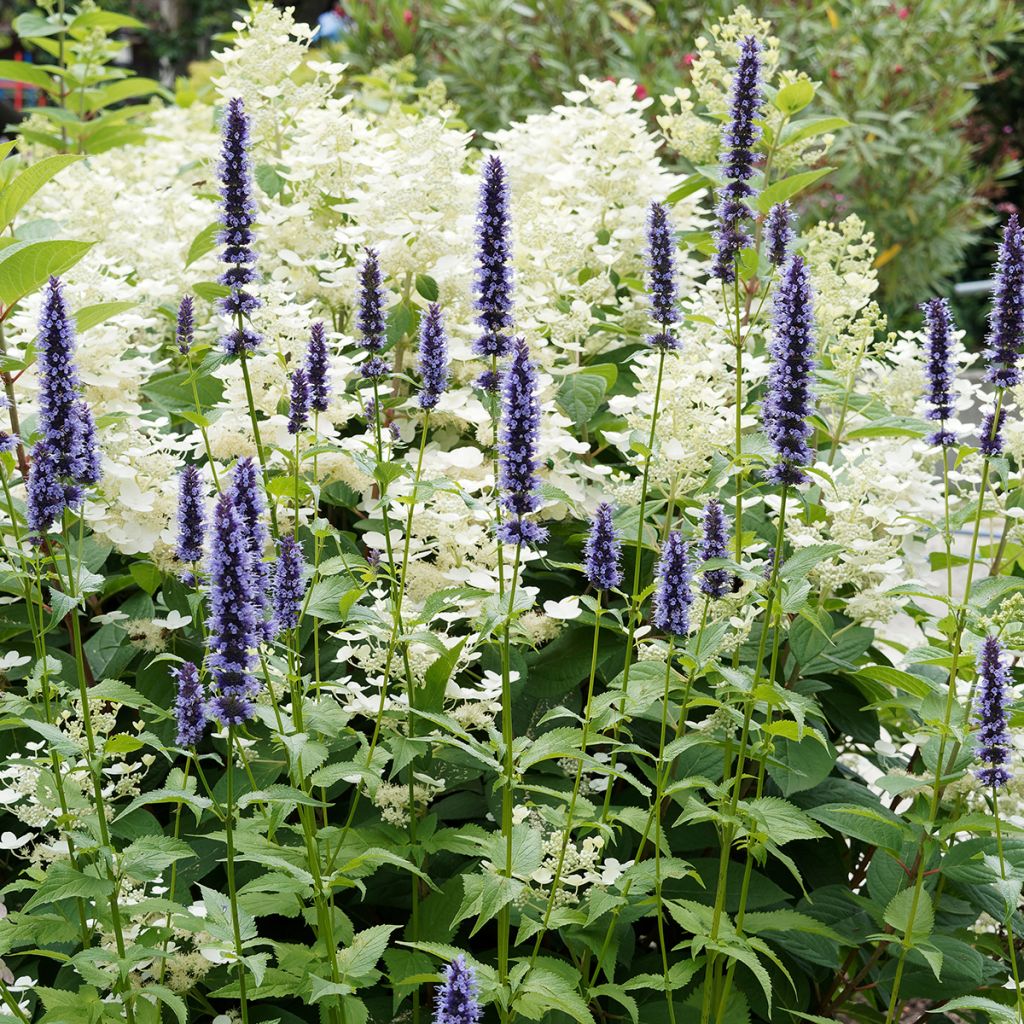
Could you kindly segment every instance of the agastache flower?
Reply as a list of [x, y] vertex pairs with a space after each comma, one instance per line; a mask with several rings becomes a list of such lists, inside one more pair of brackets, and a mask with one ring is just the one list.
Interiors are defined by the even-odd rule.
[[254, 651], [263, 638], [262, 605], [254, 589], [254, 574], [247, 533], [230, 494], [220, 495], [214, 510], [210, 560], [209, 565], [210, 578], [208, 627], [210, 632], [208, 665], [218, 692], [211, 704], [212, 713], [225, 725], [239, 725], [254, 716], [252, 701], [258, 689], [253, 673]]
[[994, 295], [985, 355], [988, 364], [985, 379], [999, 387], [1011, 387], [1021, 382], [1022, 378], [1018, 364], [1024, 344], [1024, 233], [1017, 215], [1013, 214], [1007, 222], [999, 252], [994, 285]]
[[201, 475], [196, 467], [188, 466], [182, 472], [179, 478], [179, 496], [177, 512], [178, 533], [175, 557], [178, 561], [192, 563], [202, 560], [206, 524], [205, 491]]
[[598, 590], [608, 590], [620, 586], [623, 577], [621, 567], [622, 549], [620, 535], [613, 523], [614, 510], [611, 504], [602, 501], [595, 511], [587, 538], [584, 551], [585, 560], [584, 573], [590, 584]]
[[1005, 409], [1000, 408], [997, 421], [994, 410], [984, 414], [979, 434], [979, 450], [983, 457], [994, 457], [1002, 454], [1004, 447], [1002, 431], [1006, 416]]
[[77, 483], [96, 483], [100, 478], [99, 457], [96, 444], [95, 427], [90, 410], [81, 396], [81, 384], [75, 359], [75, 326], [69, 311], [59, 279], [51, 276], [44, 290], [39, 323], [38, 346], [39, 406], [39, 428], [55, 462], [55, 469], [57, 477], [68, 477]]
[[1009, 670], [1005, 663], [1002, 646], [996, 637], [990, 635], [983, 640], [978, 654], [978, 681], [973, 720], [978, 727], [975, 753], [982, 766], [975, 770], [976, 777], [986, 786], [998, 789], [1007, 784], [1012, 776], [1009, 767], [1013, 746], [1008, 727], [1009, 705], [1008, 685], [1010, 681]]
[[478, 1024], [483, 1014], [478, 1002], [475, 972], [462, 955], [457, 955], [445, 969], [443, 982], [437, 989], [435, 997], [435, 1009], [433, 1024]]
[[280, 541], [278, 547], [278, 560], [276, 565], [274, 581], [274, 625], [277, 632], [294, 629], [298, 625], [299, 617], [306, 590], [305, 575], [305, 562], [301, 547], [295, 539], [286, 535]]
[[77, 507], [82, 501], [81, 489], [74, 485], [66, 485], [60, 480], [57, 457], [46, 440], [40, 440], [33, 448], [32, 459], [27, 482], [27, 522], [29, 530], [37, 542], [62, 516], [65, 509]]
[[474, 343], [474, 353], [484, 357], [502, 357], [508, 354], [512, 343], [508, 331], [513, 325], [512, 308], [511, 234], [507, 175], [501, 160], [492, 155], [484, 164], [477, 218], [477, 271], [475, 281], [475, 308], [480, 312], [477, 321], [484, 331]]
[[956, 434], [946, 428], [945, 423], [954, 414], [956, 397], [956, 365], [953, 335], [955, 328], [951, 309], [947, 300], [936, 298], [923, 303], [920, 308], [924, 311], [927, 340], [925, 347], [926, 365], [926, 378], [925, 399], [928, 407], [925, 415], [927, 419], [939, 422], [940, 427], [926, 438], [928, 443], [944, 447], [954, 446], [957, 442]]
[[302, 432], [308, 425], [311, 401], [311, 394], [306, 372], [302, 367], [298, 367], [292, 372], [289, 405], [288, 433], [294, 436]]
[[441, 308], [437, 303], [431, 303], [422, 319], [421, 326], [417, 368], [421, 379], [421, 388], [418, 399], [420, 407], [425, 410], [433, 409], [437, 404], [441, 395], [448, 390], [450, 378], [448, 345]]
[[764, 228], [765, 246], [769, 262], [776, 267], [782, 267], [787, 260], [794, 236], [791, 224], [790, 204], [786, 201], [772, 206], [766, 218]]
[[360, 366], [362, 378], [370, 380], [379, 380], [387, 375], [389, 368], [386, 362], [379, 354], [385, 347], [386, 335], [385, 291], [377, 251], [368, 247], [359, 274], [359, 286], [358, 309], [356, 324], [361, 336], [359, 346], [371, 355]]
[[218, 282], [230, 289], [229, 295], [219, 300], [218, 308], [225, 315], [237, 319], [235, 324], [220, 341], [227, 354], [236, 355], [254, 351], [261, 341], [260, 335], [241, 321], [260, 306], [259, 300], [244, 288], [255, 280], [256, 255], [252, 247], [254, 238], [252, 228], [256, 213], [249, 153], [250, 123], [241, 99], [236, 97], [229, 100], [223, 120], [221, 157], [217, 169], [220, 182], [222, 230], [217, 240], [224, 245], [221, 260], [227, 267]]
[[[721, 502], [713, 498], [706, 503], [703, 514], [702, 531], [698, 549], [698, 557], [702, 562], [727, 557], [728, 549], [729, 529]], [[733, 590], [733, 580], [728, 570], [723, 568], [704, 570], [699, 586], [702, 593], [711, 598], [720, 599]]]
[[185, 662], [173, 672], [177, 686], [175, 705], [177, 728], [176, 743], [182, 747], [193, 747], [200, 742], [208, 724], [205, 694], [196, 665], [190, 662]]
[[756, 194], [749, 182], [754, 173], [754, 146], [761, 136], [761, 130], [756, 123], [762, 104], [760, 45], [755, 37], [749, 35], [741, 44], [740, 54], [730, 93], [730, 114], [722, 133], [722, 175], [729, 181], [718, 193], [720, 201], [717, 212], [719, 225], [716, 234], [716, 249], [711, 274], [725, 283], [732, 283], [736, 276], [736, 261], [740, 251], [751, 244], [751, 237], [744, 223], [751, 216], [747, 201]]
[[689, 611], [693, 598], [690, 586], [692, 575], [688, 546], [677, 531], [672, 531], [667, 537], [656, 567], [656, 587], [654, 599], [654, 623], [660, 629], [674, 636], [685, 636], [689, 631]]
[[509, 518], [499, 526], [498, 539], [505, 543], [529, 545], [538, 543], [546, 537], [547, 531], [524, 517], [538, 510], [541, 504], [537, 475], [537, 447], [540, 425], [540, 405], [537, 395], [537, 371], [531, 360], [527, 343], [522, 338], [514, 340], [510, 364], [503, 374], [502, 391], [502, 415], [499, 436], [499, 484], [502, 494], [500, 501]]
[[784, 270], [774, 297], [772, 330], [768, 348], [772, 359], [762, 411], [763, 429], [775, 452], [775, 464], [764, 474], [767, 480], [775, 484], [796, 485], [807, 479], [803, 468], [811, 463], [812, 454], [807, 442], [813, 431], [807, 420], [813, 410], [814, 399], [811, 383], [815, 347], [813, 301], [808, 271], [801, 256], [793, 256]]
[[252, 577], [251, 592], [261, 623], [265, 619], [270, 587], [270, 566], [263, 558], [268, 539], [268, 531], [262, 517], [266, 509], [260, 468], [251, 457], [245, 457], [237, 463], [233, 472], [231, 494], [234, 508], [241, 524], [242, 535], [249, 557], [249, 570]]
[[[0, 430], [0, 452], [11, 452], [15, 450], [20, 442], [18, 437], [4, 430]], [[10, 403], [6, 395], [0, 390], [0, 412], [7, 411], [10, 407]]]
[[326, 339], [325, 327], [322, 321], [316, 321], [311, 326], [309, 343], [307, 348], [305, 370], [309, 383], [311, 408], [317, 412], [327, 412], [331, 392], [330, 377], [330, 363]]
[[176, 340], [180, 354], [187, 355], [191, 350], [194, 340], [194, 305], [191, 295], [184, 295], [180, 302], [177, 315], [176, 328]]
[[659, 330], [647, 338], [648, 343], [658, 349], [674, 349], [679, 347], [679, 342], [671, 332], [671, 326], [680, 320], [676, 275], [675, 245], [666, 207], [659, 203], [651, 203], [647, 223], [647, 248], [646, 252], [647, 284], [652, 320], [657, 323]]

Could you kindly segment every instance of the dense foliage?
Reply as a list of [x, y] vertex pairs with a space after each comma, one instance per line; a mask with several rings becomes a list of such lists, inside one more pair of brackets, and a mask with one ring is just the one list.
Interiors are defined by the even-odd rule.
[[[6, 419], [0, 438], [4, 686], [0, 698], [3, 1014], [28, 1024], [177, 1021], [474, 1022], [859, 1020], [1019, 1020], [1024, 848], [1016, 662], [1024, 645], [1020, 467], [1024, 458], [1024, 230], [1005, 224], [984, 355], [969, 355], [946, 302], [929, 295], [922, 330], [890, 333], [876, 303], [878, 247], [858, 216], [797, 227], [790, 204], [825, 175], [837, 117], [814, 111], [815, 82], [783, 65], [772, 27], [743, 8], [708, 30], [692, 84], [654, 129], [632, 83], [584, 79], [560, 104], [494, 131], [481, 152], [437, 85], [413, 91], [386, 71], [354, 89], [286, 11], [258, 4], [217, 59], [213, 91], [181, 89], [181, 104], [130, 110], [128, 145], [89, 146], [103, 104], [61, 119], [61, 104], [31, 116], [0, 171], [0, 334]], [[77, 17], [48, 16], [38, 38], [100, 46]], [[691, 176], [663, 157], [667, 142], [708, 150]], [[105, 88], [57, 62], [50, 90]]]

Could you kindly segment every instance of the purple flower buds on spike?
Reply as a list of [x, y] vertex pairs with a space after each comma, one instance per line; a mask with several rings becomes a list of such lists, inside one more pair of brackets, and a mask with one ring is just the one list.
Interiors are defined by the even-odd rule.
[[676, 274], [675, 245], [666, 207], [658, 203], [651, 203], [647, 223], [647, 242], [646, 261], [648, 273], [647, 285], [652, 319], [658, 324], [659, 331], [647, 338], [649, 344], [659, 349], [675, 349], [680, 345], [671, 332], [671, 326], [680, 320]]
[[540, 426], [540, 405], [537, 395], [537, 375], [526, 341], [520, 338], [513, 342], [511, 361], [504, 373], [502, 385], [502, 417], [499, 438], [499, 485], [502, 491], [501, 504], [510, 517], [499, 526], [498, 538], [504, 543], [529, 545], [541, 542], [547, 535], [547, 531], [524, 517], [538, 510], [541, 504], [537, 476], [537, 448]]
[[57, 458], [47, 442], [41, 439], [33, 449], [27, 485], [27, 522], [30, 532], [37, 538], [41, 538], [73, 503], [68, 499], [77, 499], [74, 504], [81, 500], [80, 493], [62, 483], [58, 471]]
[[690, 586], [692, 576], [688, 547], [676, 530], [669, 534], [663, 547], [656, 569], [656, 589], [654, 599], [654, 623], [661, 630], [675, 636], [685, 636], [689, 631], [689, 610], [693, 597]]
[[187, 355], [190, 351], [194, 342], [194, 304], [191, 295], [184, 295], [180, 302], [177, 315], [176, 330], [176, 338], [179, 351], [182, 355]]
[[926, 438], [928, 443], [944, 447], [954, 446], [957, 442], [956, 434], [945, 427], [945, 421], [954, 415], [956, 396], [956, 366], [953, 335], [955, 326], [948, 300], [936, 298], [925, 302], [919, 307], [924, 311], [927, 340], [925, 348], [926, 364], [926, 380], [925, 399], [928, 405], [925, 418], [940, 422], [940, 428]]
[[984, 415], [979, 435], [979, 450], [983, 457], [994, 457], [1002, 454], [1004, 447], [1002, 432], [1006, 414], [1004, 409], [1000, 409], [998, 422], [995, 422], [994, 412], [989, 412]]
[[279, 632], [296, 628], [306, 591], [305, 570], [305, 563], [301, 547], [295, 539], [286, 535], [280, 540], [278, 548], [279, 554], [275, 572], [274, 587], [274, 619], [275, 629]]
[[500, 373], [489, 370], [485, 370], [479, 374], [474, 383], [476, 387], [488, 394], [495, 394], [500, 391], [501, 383], [501, 378]]
[[772, 332], [768, 347], [772, 361], [762, 408], [763, 429], [775, 452], [776, 462], [764, 475], [767, 480], [775, 484], [796, 485], [807, 479], [803, 468], [811, 463], [812, 453], [807, 442], [813, 431], [807, 420], [813, 411], [814, 398], [811, 383], [815, 347], [813, 301], [808, 271], [801, 256], [793, 256], [784, 270], [774, 297]]
[[359, 272], [359, 291], [357, 325], [361, 335], [360, 346], [371, 355], [360, 367], [363, 379], [378, 380], [385, 378], [389, 370], [387, 363], [379, 354], [385, 347], [387, 325], [385, 307], [386, 300], [378, 255], [375, 249], [368, 248]]
[[478, 1002], [475, 974], [472, 967], [468, 965], [462, 955], [457, 955], [445, 969], [443, 984], [438, 987], [435, 998], [435, 1010], [433, 1024], [478, 1024], [483, 1014]]
[[253, 673], [254, 651], [263, 638], [262, 605], [253, 589], [254, 575], [246, 530], [229, 494], [222, 494], [214, 509], [210, 562], [209, 665], [217, 691], [211, 706], [212, 713], [225, 725], [239, 725], [253, 716], [252, 700], [258, 689]]
[[[221, 223], [223, 227], [217, 240], [225, 246], [220, 259], [228, 266], [218, 281], [230, 289], [229, 295], [219, 301], [218, 307], [225, 316], [239, 318], [248, 316], [261, 305], [259, 300], [245, 289], [255, 278], [256, 255], [252, 247], [256, 204], [253, 197], [253, 187], [249, 154], [250, 126], [241, 98], [232, 98], [228, 103], [223, 120], [221, 157], [218, 167], [221, 196]], [[227, 354], [236, 355], [254, 351], [260, 343], [260, 335], [248, 326], [236, 324], [220, 341]]]
[[1018, 366], [1024, 341], [1024, 231], [1014, 213], [1007, 222], [999, 252], [995, 278], [993, 304], [985, 354], [988, 364], [985, 380], [999, 387], [1011, 387], [1021, 382], [1022, 377]]
[[310, 407], [317, 412], [327, 412], [331, 392], [330, 377], [330, 361], [327, 346], [325, 328], [323, 322], [317, 321], [311, 325], [310, 338], [306, 355], [306, 364], [305, 369], [310, 388]]
[[[711, 498], [704, 507], [701, 538], [698, 547], [698, 558], [702, 561], [726, 558], [728, 554], [729, 529], [721, 503], [717, 499]], [[705, 570], [699, 585], [702, 593], [711, 598], [722, 598], [733, 590], [733, 580], [729, 571], [723, 568]]]
[[175, 704], [175, 712], [177, 724], [177, 745], [183, 747], [193, 747], [199, 743], [203, 736], [208, 722], [204, 689], [195, 664], [186, 662], [174, 671], [177, 688]]
[[434, 409], [441, 395], [448, 390], [450, 377], [447, 340], [441, 308], [437, 303], [432, 303], [421, 320], [420, 341], [417, 367], [422, 383], [421, 390], [418, 398], [420, 407], [425, 410]]
[[596, 509], [587, 538], [584, 552], [585, 558], [584, 572], [590, 584], [599, 590], [608, 590], [618, 587], [622, 581], [621, 559], [622, 553], [620, 536], [613, 523], [613, 507], [608, 502], [602, 502]]
[[188, 466], [182, 472], [179, 478], [179, 497], [177, 513], [178, 534], [175, 558], [180, 562], [195, 563], [202, 560], [206, 522], [205, 490], [200, 473], [196, 467]]
[[770, 263], [777, 267], [783, 266], [787, 260], [794, 236], [791, 224], [791, 213], [788, 201], [772, 206], [766, 218], [764, 227], [766, 252]]
[[75, 329], [59, 279], [51, 276], [44, 290], [39, 326], [38, 351], [39, 398], [39, 427], [54, 460], [56, 477], [70, 477], [75, 483], [97, 483], [101, 475], [92, 414], [80, 394], [81, 384], [75, 360]]
[[499, 157], [491, 156], [484, 165], [477, 219], [477, 272], [475, 282], [477, 321], [484, 331], [474, 343], [474, 353], [486, 357], [508, 355], [512, 339], [507, 332], [513, 326], [512, 301], [511, 237], [509, 204], [509, 188], [504, 167]]
[[978, 682], [973, 719], [978, 728], [976, 755], [982, 766], [975, 770], [975, 775], [984, 785], [997, 789], [1006, 785], [1012, 776], [1009, 767], [1013, 746], [1008, 727], [1009, 705], [1008, 685], [1010, 681], [1009, 670], [1005, 663], [1001, 644], [995, 636], [987, 636], [982, 642], [978, 656]]
[[262, 517], [266, 509], [262, 484], [261, 470], [251, 457], [245, 457], [237, 463], [232, 476], [231, 496], [234, 508], [242, 526], [242, 533], [249, 557], [249, 570], [252, 574], [251, 593], [261, 622], [265, 619], [270, 589], [270, 565], [263, 559], [268, 540], [268, 532]]
[[311, 400], [310, 388], [305, 370], [301, 367], [297, 367], [293, 372], [291, 379], [288, 430], [288, 434], [297, 435], [308, 426]]
[[743, 222], [751, 216], [747, 201], [757, 193], [749, 183], [754, 173], [754, 146], [761, 136], [761, 130], [755, 123], [761, 112], [762, 100], [760, 45], [755, 37], [749, 36], [743, 41], [730, 93], [730, 117], [723, 129], [722, 175], [730, 181], [718, 192], [720, 201], [717, 213], [719, 224], [716, 234], [716, 251], [711, 274], [725, 283], [734, 282], [736, 275], [736, 261], [741, 250], [751, 244], [751, 237]]

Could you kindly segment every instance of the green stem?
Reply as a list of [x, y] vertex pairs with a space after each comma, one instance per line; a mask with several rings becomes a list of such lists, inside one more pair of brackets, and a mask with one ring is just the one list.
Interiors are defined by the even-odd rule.
[[213, 455], [198, 392], [196, 375], [191, 356], [190, 350], [186, 356], [193, 399], [206, 454], [211, 471], [215, 488], [220, 492], [220, 485], [215, 461]]
[[234, 798], [234, 725], [227, 728], [225, 832], [226, 838], [226, 869], [231, 919], [234, 941], [239, 988], [241, 1024], [248, 1024], [248, 1007], [245, 966], [243, 960], [243, 951], [234, 866], [234, 817], [235, 813]]
[[657, 781], [655, 807], [656, 835], [654, 845], [655, 869], [655, 905], [658, 935], [667, 1007], [670, 1024], [675, 1024], [675, 1012], [672, 991], [669, 985], [669, 964], [664, 925], [664, 908], [662, 894], [661, 854], [663, 839], [662, 815], [661, 811], [665, 779], [664, 762], [674, 647], [674, 636], [670, 636], [667, 653], [657, 766]]
[[[276, 503], [270, 490], [267, 472], [267, 461], [264, 446], [262, 441], [248, 366], [248, 355], [243, 348], [239, 356], [251, 424], [260, 465], [262, 478], [273, 528], [273, 532], [275, 540], [279, 537]], [[239, 315], [239, 329], [242, 329], [242, 319]]]
[[[1019, 1018], [1024, 1021], [1024, 1002], [1017, 959], [1015, 939], [1012, 921], [1014, 909], [1011, 905], [1005, 924], [1006, 926], [1009, 955], [1016, 995]], [[1001, 878], [1004, 883], [1007, 879], [1001, 824], [999, 812], [997, 787], [993, 785], [992, 794], [994, 819]]]

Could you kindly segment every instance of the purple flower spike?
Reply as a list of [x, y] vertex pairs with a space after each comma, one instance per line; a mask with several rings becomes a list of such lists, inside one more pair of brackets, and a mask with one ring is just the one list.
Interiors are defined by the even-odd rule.
[[208, 723], [205, 694], [196, 665], [190, 662], [186, 662], [173, 672], [177, 685], [175, 712], [177, 724], [177, 745], [183, 747], [193, 747], [201, 741]]
[[80, 488], [62, 483], [58, 470], [58, 459], [46, 441], [41, 439], [33, 449], [27, 485], [27, 523], [30, 531], [36, 539], [41, 538], [63, 514], [65, 509], [78, 506], [82, 499]]
[[474, 343], [474, 353], [484, 357], [503, 357], [509, 353], [512, 340], [508, 332], [513, 325], [512, 308], [512, 290], [510, 198], [507, 174], [499, 157], [491, 156], [484, 164], [477, 218], [477, 272], [475, 282], [477, 322], [484, 331]]
[[815, 347], [813, 301], [808, 271], [801, 256], [793, 256], [785, 268], [774, 297], [772, 332], [768, 347], [772, 361], [762, 408], [763, 429], [775, 452], [776, 462], [764, 475], [769, 482], [784, 485], [797, 485], [807, 480], [803, 468], [811, 463], [813, 455], [807, 442], [813, 431], [807, 420], [813, 411], [814, 401], [811, 383]]
[[1013, 214], [1007, 222], [999, 252], [994, 285], [994, 295], [985, 355], [988, 365], [985, 380], [999, 387], [1011, 387], [1021, 382], [1022, 378], [1018, 364], [1024, 344], [1024, 233], [1017, 215]]
[[457, 955], [445, 969], [443, 983], [438, 987], [435, 997], [435, 1009], [433, 1024], [477, 1024], [481, 1020], [482, 1012], [478, 1002], [475, 972], [462, 955]]
[[259, 689], [253, 675], [254, 651], [263, 638], [262, 604], [254, 590], [254, 574], [247, 533], [230, 494], [222, 494], [214, 509], [210, 563], [209, 665], [217, 691], [211, 706], [212, 713], [225, 725], [240, 725], [254, 715], [252, 701]]
[[385, 347], [387, 326], [385, 306], [386, 298], [377, 251], [368, 247], [359, 274], [359, 288], [358, 311], [356, 323], [361, 336], [359, 346], [371, 355], [360, 366], [362, 378], [370, 380], [380, 380], [387, 376], [389, 369], [388, 364], [379, 354]]
[[[250, 122], [241, 99], [236, 97], [229, 100], [222, 123], [222, 146], [218, 172], [221, 196], [221, 231], [217, 240], [225, 246], [220, 259], [227, 267], [218, 282], [230, 289], [229, 295], [219, 301], [218, 308], [227, 317], [247, 317], [260, 306], [260, 301], [245, 288], [256, 279], [255, 269], [256, 255], [252, 247], [254, 237], [252, 229], [256, 212], [249, 152], [250, 138]], [[236, 324], [220, 341], [227, 354], [238, 355], [254, 351], [262, 339], [251, 327]]]
[[1001, 644], [995, 636], [987, 636], [982, 642], [978, 656], [978, 681], [973, 720], [978, 727], [975, 753], [982, 766], [975, 770], [975, 775], [984, 785], [997, 789], [1006, 785], [1012, 776], [1009, 768], [1013, 747], [1008, 727], [1010, 672], [1005, 662]]
[[233, 504], [242, 526], [242, 532], [249, 556], [249, 570], [252, 576], [251, 591], [261, 621], [265, 619], [270, 589], [270, 565], [263, 559], [269, 535], [263, 519], [266, 509], [260, 468], [251, 457], [245, 457], [237, 463], [233, 472], [231, 494]]
[[176, 328], [176, 340], [180, 354], [187, 355], [190, 351], [194, 342], [194, 304], [191, 295], [185, 295], [180, 302], [177, 315]]
[[298, 625], [299, 617], [306, 590], [305, 571], [305, 562], [301, 546], [294, 538], [285, 535], [279, 543], [279, 556], [275, 571], [274, 588], [274, 623], [276, 632], [294, 629]]
[[955, 328], [951, 309], [947, 300], [938, 298], [924, 303], [920, 307], [924, 313], [927, 338], [925, 349], [926, 363], [926, 378], [925, 399], [928, 407], [925, 415], [927, 419], [939, 422], [940, 427], [926, 438], [928, 443], [949, 448], [957, 444], [956, 434], [946, 428], [945, 423], [954, 414], [956, 398], [956, 365], [953, 335]]
[[675, 244], [666, 206], [658, 203], [651, 203], [647, 223], [647, 242], [646, 261], [648, 274], [647, 285], [652, 319], [658, 324], [658, 332], [647, 337], [648, 344], [660, 349], [676, 349], [680, 345], [670, 329], [680, 318], [676, 280]]
[[291, 379], [288, 428], [288, 433], [294, 436], [299, 434], [308, 427], [311, 400], [311, 393], [306, 372], [302, 367], [297, 367], [293, 372]]
[[182, 472], [179, 478], [179, 497], [177, 513], [178, 535], [175, 557], [179, 562], [196, 563], [202, 560], [206, 524], [205, 491], [201, 475], [196, 467], [188, 466]]
[[755, 159], [753, 148], [761, 136], [761, 129], [755, 122], [760, 115], [762, 103], [761, 60], [761, 46], [755, 37], [749, 36], [743, 41], [730, 93], [730, 116], [723, 129], [722, 175], [729, 181], [719, 192], [718, 227], [716, 234], [716, 249], [711, 274], [725, 283], [732, 283], [736, 276], [736, 261], [741, 250], [751, 244], [751, 235], [743, 222], [751, 217], [748, 202], [756, 193], [749, 181], [753, 177]]
[[[726, 558], [728, 554], [729, 527], [721, 504], [717, 499], [711, 498], [704, 507], [701, 538], [698, 547], [698, 557], [702, 562], [714, 559]], [[699, 586], [702, 593], [711, 598], [722, 598], [733, 590], [733, 579], [729, 571], [723, 568], [705, 570]]]
[[432, 303], [423, 317], [421, 324], [418, 360], [418, 370], [422, 384], [418, 399], [420, 407], [425, 410], [433, 409], [437, 404], [441, 395], [448, 390], [450, 378], [448, 351], [448, 345], [441, 308], [437, 303]]
[[611, 504], [603, 501], [597, 508], [592, 520], [585, 547], [585, 563], [584, 572], [590, 584], [598, 590], [607, 590], [619, 587], [623, 577], [621, 567], [622, 549], [620, 535], [613, 523], [614, 510]]
[[95, 427], [90, 410], [81, 397], [81, 384], [75, 358], [76, 341], [74, 324], [59, 279], [51, 276], [44, 290], [39, 323], [38, 351], [39, 401], [39, 428], [55, 462], [55, 472], [58, 477], [69, 477], [76, 483], [97, 483], [101, 476], [95, 434]]
[[994, 457], [1003, 453], [1004, 445], [1002, 434], [1002, 428], [1005, 422], [1006, 414], [1004, 409], [1000, 409], [998, 420], [996, 423], [994, 411], [984, 415], [979, 434], [979, 451], [985, 457]]
[[502, 542], [527, 546], [541, 542], [547, 535], [547, 531], [524, 517], [538, 510], [541, 504], [537, 475], [537, 448], [540, 426], [540, 405], [537, 395], [537, 374], [524, 339], [516, 339], [513, 344], [511, 361], [504, 374], [502, 385], [502, 417], [499, 438], [499, 485], [502, 492], [501, 504], [510, 517], [499, 526], [498, 537]]
[[791, 224], [791, 209], [787, 201], [772, 206], [766, 218], [764, 227], [766, 252], [770, 263], [776, 267], [782, 267], [787, 260], [794, 236]]
[[327, 346], [324, 322], [316, 321], [311, 326], [309, 343], [307, 349], [305, 371], [309, 382], [311, 408], [317, 412], [327, 412], [331, 392], [330, 377], [330, 360]]
[[656, 568], [656, 588], [654, 600], [654, 623], [661, 630], [675, 636], [685, 636], [689, 631], [689, 611], [693, 598], [690, 586], [692, 576], [688, 546], [677, 531], [672, 531], [667, 538]]

